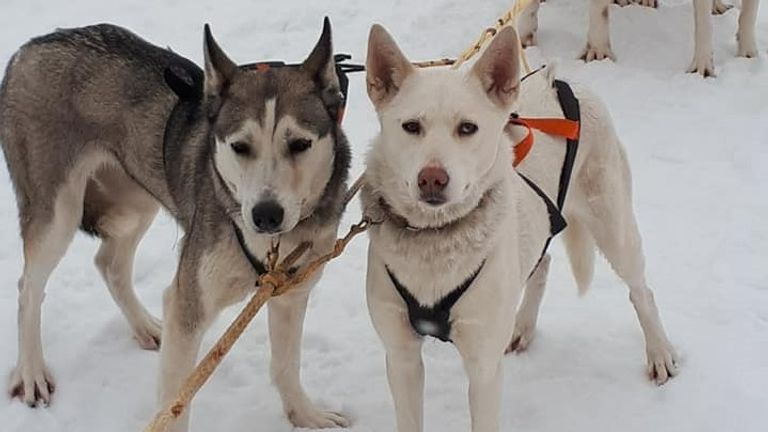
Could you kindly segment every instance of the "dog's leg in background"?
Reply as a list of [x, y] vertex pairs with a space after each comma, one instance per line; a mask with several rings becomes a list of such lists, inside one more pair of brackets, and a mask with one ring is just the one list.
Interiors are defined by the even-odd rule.
[[712, 21], [710, 15], [712, 8], [712, 0], [693, 0], [694, 10], [695, 32], [694, 39], [695, 41], [694, 56], [688, 71], [690, 73], [698, 73], [706, 77], [710, 77], [715, 75], [712, 44]]
[[273, 381], [278, 389], [282, 400], [285, 413], [294, 426], [304, 428], [329, 428], [348, 427], [349, 423], [342, 415], [334, 412], [320, 410], [313, 403], [306, 394], [301, 383], [300, 370], [302, 332], [311, 284], [275, 298], [269, 301], [268, 308], [269, 331], [271, 346], [271, 373]]
[[595, 60], [602, 60], [608, 58], [615, 61], [615, 56], [612, 51], [610, 41], [609, 14], [609, 10], [612, 0], [590, 0], [589, 11], [589, 25], [586, 46], [580, 57], [584, 61], [589, 62]]
[[646, 283], [645, 274], [645, 262], [640, 234], [636, 222], [632, 206], [631, 183], [631, 175], [626, 155], [620, 144], [616, 142], [617, 151], [607, 158], [594, 157], [589, 163], [593, 166], [586, 166], [582, 169], [583, 177], [579, 178], [579, 185], [586, 193], [584, 201], [587, 214], [584, 221], [598, 247], [616, 272], [629, 287], [631, 301], [634, 307], [645, 337], [649, 376], [660, 386], [677, 373], [677, 361], [676, 354], [666, 335], [659, 316], [653, 293]]
[[513, 352], [521, 352], [527, 349], [534, 336], [541, 302], [544, 294], [551, 259], [549, 254], [545, 254], [542, 258], [536, 269], [527, 282], [522, 303], [518, 310], [515, 321], [515, 329], [510, 344], [507, 349], [507, 353]]
[[144, 217], [136, 221], [136, 226], [123, 236], [105, 237], [95, 259], [96, 264], [113, 298], [130, 324], [136, 339], [141, 347], [148, 350], [156, 350], [160, 347], [161, 326], [160, 321], [155, 318], [146, 310], [137, 297], [133, 286], [132, 277], [134, 258], [137, 247], [142, 237], [153, 221], [156, 212], [148, 217]]
[[143, 307], [136, 295], [133, 284], [133, 264], [139, 242], [150, 226], [159, 209], [157, 202], [139, 186], [123, 175], [109, 175], [116, 171], [103, 172], [101, 184], [105, 189], [105, 196], [95, 196], [102, 193], [90, 188], [86, 189], [86, 201], [93, 195], [95, 199], [101, 200], [114, 199], [109, 192], [119, 192], [119, 202], [114, 202], [99, 219], [97, 228], [102, 239], [102, 243], [95, 258], [95, 262], [113, 298], [132, 328], [135, 338], [143, 349], [157, 350], [160, 345], [161, 327], [160, 322]]
[[523, 47], [529, 47], [537, 44], [538, 18], [538, 13], [540, 6], [540, 0], [533, 0], [525, 10], [519, 15], [517, 22], [517, 27], [521, 42]]
[[752, 58], [757, 57], [758, 51], [755, 36], [755, 27], [759, 0], [742, 0], [742, 9], [739, 18], [739, 25], [737, 34], [738, 48], [738, 56], [743, 57]]

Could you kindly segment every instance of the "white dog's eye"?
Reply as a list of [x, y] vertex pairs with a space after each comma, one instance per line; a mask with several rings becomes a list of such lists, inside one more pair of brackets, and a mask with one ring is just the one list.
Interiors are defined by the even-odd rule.
[[411, 135], [418, 135], [421, 133], [422, 129], [420, 122], [416, 120], [410, 120], [403, 123], [402, 127], [405, 132]]
[[308, 139], [299, 138], [297, 139], [293, 139], [289, 141], [288, 146], [289, 152], [294, 155], [301, 153], [307, 150], [311, 147], [312, 141]]
[[474, 123], [468, 121], [464, 121], [459, 124], [457, 131], [459, 136], [470, 136], [474, 134], [478, 131], [478, 126]]
[[230, 145], [235, 154], [242, 156], [246, 156], [250, 154], [250, 148], [248, 144], [244, 142], [240, 141], [237, 141], [230, 144]]

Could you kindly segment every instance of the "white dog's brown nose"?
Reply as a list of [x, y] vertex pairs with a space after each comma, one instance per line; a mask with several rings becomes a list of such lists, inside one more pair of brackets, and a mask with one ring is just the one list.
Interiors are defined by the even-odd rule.
[[448, 174], [442, 166], [431, 165], [422, 169], [418, 175], [418, 186], [421, 192], [421, 199], [431, 205], [438, 205], [443, 204], [446, 200], [443, 193], [448, 184], [450, 179]]

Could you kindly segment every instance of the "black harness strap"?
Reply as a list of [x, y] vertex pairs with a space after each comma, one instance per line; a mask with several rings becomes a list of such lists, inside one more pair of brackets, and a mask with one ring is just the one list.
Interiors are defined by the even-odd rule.
[[[561, 171], [557, 201], [558, 208], [562, 211], [566, 197], [579, 145], [579, 137], [575, 140], [567, 139], [565, 157]], [[563, 111], [565, 118], [573, 121], [580, 122], [580, 108], [579, 101], [575, 96], [569, 84], [564, 81], [559, 80], [555, 80], [553, 84], [556, 89], [559, 102]]]
[[463, 283], [453, 290], [434, 305], [429, 307], [421, 305], [411, 293], [396, 277], [389, 267], [385, 266], [390, 279], [407, 306], [409, 319], [412, 327], [420, 336], [432, 336], [444, 342], [450, 342], [451, 321], [450, 314], [452, 308], [473, 283], [485, 265], [484, 260], [476, 271], [471, 274]]
[[[257, 275], [259, 277], [267, 273], [266, 267], [262, 261], [252, 254], [246, 243], [242, 232], [238, 226], [232, 221], [232, 225], [235, 232], [238, 243], [244, 255]], [[298, 271], [298, 267], [292, 267], [287, 270], [287, 275], [292, 276]], [[256, 283], [258, 286], [258, 278]]]
[[264, 275], [267, 271], [262, 261], [253, 255], [250, 250], [247, 246], [242, 232], [238, 226], [233, 222], [232, 223], [233, 227], [240, 247], [243, 253], [251, 265], [258, 276]]
[[559, 209], [545, 193], [534, 183], [528, 178], [521, 173], [517, 172], [520, 176], [528, 185], [544, 202], [547, 208], [550, 224], [550, 234], [545, 242], [540, 256], [535, 265], [527, 277], [530, 278], [536, 270], [545, 255], [551, 243], [552, 239], [566, 228], [567, 224]]
[[[566, 139], [566, 151], [560, 177], [557, 201], [557, 205], [533, 182], [521, 173], [517, 172], [523, 179], [546, 204], [550, 222], [550, 235], [545, 242], [539, 259], [529, 275], [529, 279], [536, 270], [547, 251], [552, 239], [566, 228], [567, 223], [562, 215], [563, 208], [570, 182], [579, 144], [579, 138], [572, 140]], [[579, 103], [570, 86], [565, 81], [555, 80], [553, 84], [556, 90], [559, 102], [563, 111], [565, 118], [575, 121], [580, 122], [580, 108]]]

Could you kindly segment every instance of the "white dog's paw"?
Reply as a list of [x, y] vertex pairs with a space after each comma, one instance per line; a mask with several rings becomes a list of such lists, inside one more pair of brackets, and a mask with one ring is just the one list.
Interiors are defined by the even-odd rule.
[[650, 379], [654, 381], [657, 385], [662, 385], [670, 379], [678, 374], [678, 359], [674, 349], [668, 342], [664, 342], [655, 346], [647, 346], [648, 367], [647, 371]]
[[42, 361], [38, 362], [33, 362], [17, 365], [11, 376], [9, 391], [12, 398], [18, 398], [31, 407], [44, 406], [48, 406], [52, 400], [52, 396], [55, 390], [55, 385], [52, 376]]
[[517, 27], [520, 37], [521, 44], [525, 48], [536, 45], [537, 43], [538, 19], [538, 12], [539, 6], [535, 4], [535, 8], [531, 10], [527, 10], [518, 18]]
[[695, 56], [687, 72], [692, 73], [697, 73], [701, 75], [706, 78], [715, 76], [715, 71], [713, 59], [711, 53], [707, 56]]
[[734, 5], [726, 4], [721, 0], [714, 0], [712, 4], [712, 14], [715, 15], [719, 15], [723, 14], [732, 8], [734, 7], [732, 6]]
[[155, 351], [160, 348], [162, 329], [161, 321], [151, 316], [147, 315], [143, 321], [142, 325], [133, 329], [134, 337], [142, 349]]
[[754, 58], [758, 56], [758, 51], [757, 46], [754, 35], [746, 36], [740, 32], [737, 35], [738, 47], [738, 51], [737, 56], [740, 57], [750, 58]]
[[526, 48], [537, 45], [537, 42], [536, 31], [533, 31], [525, 35], [521, 35], [521, 43], [523, 48]]
[[349, 420], [341, 414], [336, 412], [319, 410], [313, 406], [309, 406], [301, 409], [292, 409], [287, 414], [289, 420], [295, 427], [302, 428], [318, 429], [333, 428], [346, 428], [350, 426]]
[[520, 353], [527, 349], [534, 338], [536, 325], [535, 321], [531, 322], [530, 320], [519, 320], [516, 324], [511, 341], [504, 354], [508, 354], [513, 352]]
[[590, 61], [609, 59], [615, 62], [615, 56], [613, 53], [609, 44], [607, 44], [600, 46], [591, 44], [588, 42], [585, 48], [579, 58], [587, 62], [592, 62]]

